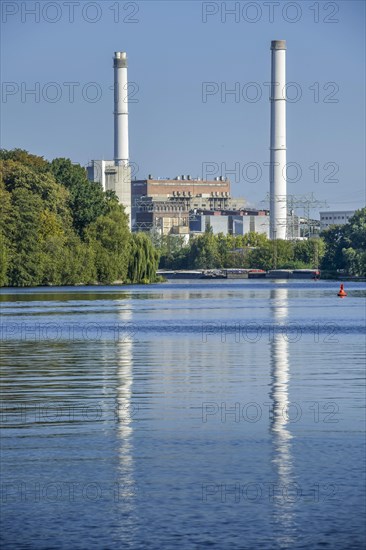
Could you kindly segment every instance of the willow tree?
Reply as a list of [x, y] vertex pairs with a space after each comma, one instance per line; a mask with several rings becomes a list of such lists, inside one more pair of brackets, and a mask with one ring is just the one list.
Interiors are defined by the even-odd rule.
[[156, 272], [158, 268], [159, 260], [159, 253], [154, 247], [149, 236], [144, 233], [139, 233], [131, 235], [131, 243], [130, 258], [128, 268], [128, 278], [131, 283], [148, 283], [156, 281]]

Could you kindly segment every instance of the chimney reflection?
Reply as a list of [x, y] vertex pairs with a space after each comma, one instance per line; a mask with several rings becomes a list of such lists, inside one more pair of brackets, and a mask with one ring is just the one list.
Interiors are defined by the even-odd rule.
[[132, 442], [134, 416], [136, 412], [132, 400], [133, 374], [133, 330], [131, 330], [131, 296], [127, 297], [123, 301], [114, 302], [117, 312], [115, 337], [116, 379], [116, 404], [115, 415], [119, 457], [115, 490], [115, 501], [119, 503], [124, 514], [128, 513], [126, 520], [130, 525], [129, 529], [133, 530], [133, 512], [135, 508], [135, 502], [138, 489], [134, 479], [133, 447]]
[[279, 472], [285, 474], [288, 470], [290, 466], [290, 441], [292, 437], [288, 429], [288, 418], [287, 414], [289, 403], [288, 389], [289, 381], [289, 357], [288, 342], [282, 333], [281, 326], [286, 324], [288, 317], [288, 288], [277, 288], [272, 290], [270, 294], [273, 325], [275, 328], [271, 344], [271, 385], [270, 396], [272, 404], [272, 409], [271, 430], [276, 450], [278, 454], [274, 462], [278, 464]]
[[292, 457], [292, 436], [289, 430], [289, 421], [288, 412], [290, 403], [289, 398], [289, 344], [281, 328], [288, 323], [288, 287], [282, 285], [270, 291], [272, 320], [274, 332], [270, 346], [271, 383], [270, 395], [272, 410], [270, 429], [272, 444], [272, 466], [276, 476], [273, 498], [274, 508], [274, 533], [276, 537], [276, 526], [278, 526], [278, 542], [281, 547], [291, 545], [295, 539], [295, 532], [293, 506], [296, 499], [296, 490], [294, 496], [293, 462]]

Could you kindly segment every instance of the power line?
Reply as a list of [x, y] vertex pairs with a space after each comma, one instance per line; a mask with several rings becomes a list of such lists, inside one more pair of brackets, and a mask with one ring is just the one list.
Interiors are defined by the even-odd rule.
[[[325, 208], [329, 208], [327, 202], [316, 199], [313, 193], [305, 195], [286, 195], [287, 211], [286, 236], [287, 239], [295, 239], [299, 234], [299, 220], [296, 221], [296, 219], [294, 215], [295, 209], [302, 209], [304, 213], [303, 217], [305, 220], [306, 230], [304, 236], [310, 236], [311, 232], [310, 216], [310, 212], [316, 208], [324, 207]], [[266, 199], [260, 202], [265, 203], [269, 202], [269, 193], [266, 193]], [[282, 222], [283, 226], [286, 222]]]

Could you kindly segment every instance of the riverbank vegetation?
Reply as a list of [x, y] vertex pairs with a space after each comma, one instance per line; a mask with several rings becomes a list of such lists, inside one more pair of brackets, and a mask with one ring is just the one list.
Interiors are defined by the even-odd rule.
[[160, 264], [161, 269], [208, 269], [231, 268], [250, 268], [267, 270], [275, 268], [291, 268], [295, 269], [319, 267], [319, 263], [324, 255], [324, 242], [320, 238], [306, 241], [289, 241], [281, 240], [271, 241], [264, 235], [253, 233], [249, 233], [243, 236], [221, 235], [213, 235], [211, 229], [207, 228], [204, 234], [196, 237], [186, 246], [181, 242], [179, 246], [175, 237], [165, 237], [155, 244], [160, 248], [161, 257]]
[[268, 240], [265, 235], [250, 233], [243, 236], [214, 235], [209, 226], [202, 235], [192, 238], [187, 245], [180, 236], [160, 236], [143, 233], [131, 234], [126, 214], [112, 191], [104, 192], [100, 184], [88, 181], [85, 169], [67, 159], [59, 158], [49, 162], [40, 157], [19, 149], [10, 151], [0, 150], [0, 286], [70, 285], [120, 282], [129, 283], [147, 283], [157, 281], [156, 269], [191, 269], [248, 268], [268, 270], [275, 268], [319, 268], [331, 276], [340, 273], [358, 277], [366, 277], [366, 208], [359, 210], [344, 226], [333, 226], [322, 232], [320, 237], [303, 241]]
[[338, 272], [344, 273], [347, 275], [359, 277], [366, 277], [366, 208], [362, 208], [356, 212], [346, 225], [336, 225], [332, 226], [321, 234], [325, 244], [325, 253], [322, 263], [322, 269], [331, 273]]
[[59, 158], [49, 162], [38, 156], [32, 155], [22, 150], [16, 149], [11, 151], [2, 150], [0, 154], [1, 173], [0, 190], [0, 286], [66, 285], [121, 282], [146, 283], [155, 281], [159, 258], [159, 252], [154, 248], [148, 235], [144, 234], [134, 235], [130, 233], [127, 217], [114, 192], [104, 192], [100, 184], [88, 181], [85, 169], [67, 159]]
[[208, 269], [231, 268], [250, 268], [267, 270], [277, 268], [287, 269], [319, 268], [330, 276], [342, 273], [352, 276], [361, 277], [366, 277], [366, 208], [357, 211], [347, 224], [340, 226], [332, 226], [321, 233], [320, 237], [301, 241], [269, 240], [266, 236], [255, 233], [249, 233], [243, 236], [221, 235], [213, 235], [212, 231], [208, 226], [204, 234], [197, 236], [185, 245], [183, 239], [177, 236], [155, 237], [154, 243], [160, 249], [160, 269]]

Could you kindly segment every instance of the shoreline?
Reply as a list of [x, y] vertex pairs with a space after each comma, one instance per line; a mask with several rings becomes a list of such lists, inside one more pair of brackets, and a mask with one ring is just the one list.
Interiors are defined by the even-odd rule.
[[159, 281], [145, 284], [141, 283], [115, 283], [105, 284], [101, 283], [95, 284], [56, 285], [22, 286], [6, 286], [0, 287], [0, 294], [6, 295], [6, 291], [23, 290], [28, 290], [37, 289], [51, 292], [56, 289], [74, 290], [87, 288], [91, 290], [96, 290], [102, 288], [106, 288], [115, 289], [119, 287], [127, 288], [131, 288], [140, 286], [149, 287], [153, 285], [158, 285], [170, 282], [184, 283], [185, 281], [210, 283], [236, 281], [250, 281], [250, 283], [269, 283], [277, 281], [296, 282], [337, 282], [342, 281], [356, 283], [362, 283], [366, 282], [366, 277], [340, 277], [323, 277], [319, 279], [309, 278], [282, 278], [276, 277], [246, 278], [200, 278], [180, 277], [167, 279], [163, 281]]

